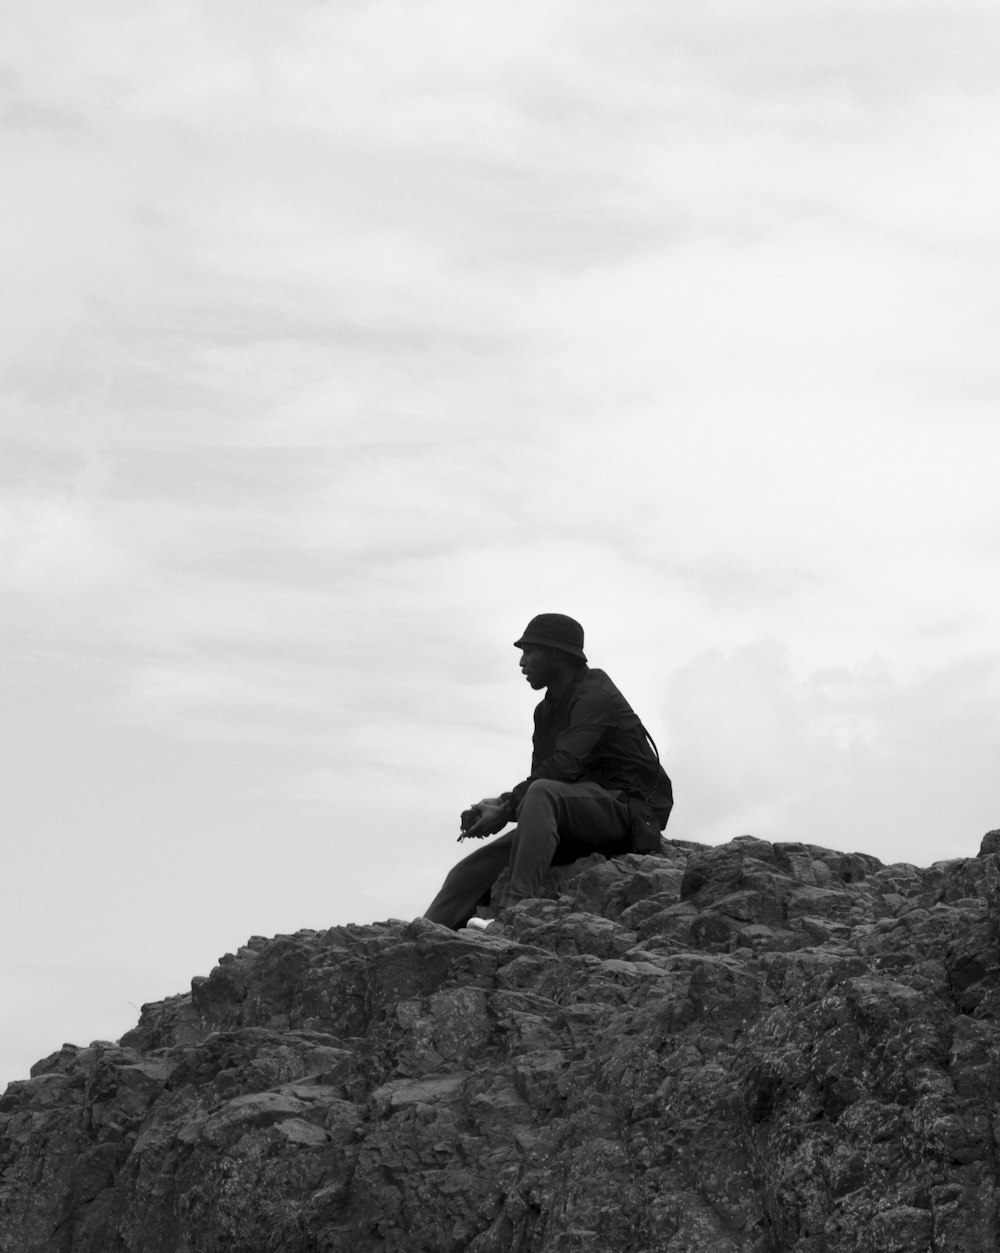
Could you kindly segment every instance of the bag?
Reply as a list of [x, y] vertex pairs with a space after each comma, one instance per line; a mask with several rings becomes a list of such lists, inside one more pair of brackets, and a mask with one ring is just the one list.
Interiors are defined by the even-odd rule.
[[672, 783], [662, 766], [658, 761], [657, 770], [657, 780], [647, 802], [661, 831], [665, 828], [673, 805]]
[[650, 792], [643, 798], [629, 798], [628, 803], [630, 835], [633, 851], [644, 853], [657, 853], [661, 851], [661, 833], [666, 825], [673, 806], [672, 784], [661, 763], [657, 746], [646, 728], [640, 724], [643, 733], [654, 751], [657, 770], [656, 779]]
[[630, 840], [632, 851], [638, 853], [659, 853], [661, 849], [661, 829], [652, 810], [645, 800], [631, 796], [627, 801]]

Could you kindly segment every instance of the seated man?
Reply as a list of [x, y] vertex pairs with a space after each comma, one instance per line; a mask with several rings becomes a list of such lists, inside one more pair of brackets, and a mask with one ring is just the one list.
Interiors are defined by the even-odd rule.
[[597, 852], [609, 857], [629, 852], [656, 852], [672, 805], [672, 788], [647, 731], [605, 672], [589, 668], [583, 649], [584, 633], [580, 623], [559, 613], [535, 616], [514, 646], [521, 649], [520, 669], [533, 689], [547, 692], [535, 710], [531, 772], [526, 779], [498, 797], [484, 799], [463, 813], [459, 840], [491, 836], [516, 819], [517, 828], [467, 856], [452, 869], [424, 917], [456, 930], [466, 924], [480, 905], [486, 903], [500, 872], [509, 867], [509, 879], [499, 906], [503, 908], [537, 894], [548, 867]]

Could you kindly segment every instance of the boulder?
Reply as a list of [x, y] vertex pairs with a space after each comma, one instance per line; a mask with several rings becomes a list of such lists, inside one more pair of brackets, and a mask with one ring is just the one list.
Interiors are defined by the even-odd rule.
[[0, 1253], [375, 1253], [826, 1253], [929, 1249], [973, 1253], [1000, 1248], [996, 1135], [1000, 1079], [1000, 839], [989, 833], [978, 856], [923, 868], [815, 847], [741, 837], [717, 848], [665, 840], [660, 855], [588, 858], [551, 871], [541, 896], [504, 912], [491, 930], [452, 932], [419, 918], [252, 938], [181, 995], [144, 1006], [138, 1024], [121, 1041], [62, 1047], [0, 1097]]

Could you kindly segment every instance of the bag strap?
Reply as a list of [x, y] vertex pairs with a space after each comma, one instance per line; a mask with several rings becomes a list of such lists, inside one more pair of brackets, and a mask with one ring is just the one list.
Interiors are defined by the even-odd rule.
[[653, 749], [656, 759], [658, 765], [662, 764], [657, 746], [652, 736], [640, 720], [639, 723], [639, 727]]
[[[658, 769], [662, 771], [662, 764], [657, 746], [652, 736], [643, 723], [639, 719], [639, 727], [649, 744], [653, 749]], [[651, 805], [653, 796], [656, 791], [659, 782], [658, 771], [654, 778], [651, 789], [648, 794], [644, 799], [645, 805]]]

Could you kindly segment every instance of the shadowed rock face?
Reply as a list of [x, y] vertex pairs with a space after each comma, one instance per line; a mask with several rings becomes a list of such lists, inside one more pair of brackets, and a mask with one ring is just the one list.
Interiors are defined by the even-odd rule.
[[665, 841], [663, 856], [593, 857], [551, 873], [546, 896], [505, 913], [505, 933], [453, 933], [420, 919], [253, 939], [182, 996], [144, 1007], [139, 1025], [116, 1045], [64, 1046], [0, 1098], [0, 1253], [508, 1253], [690, 1253], [992, 1251], [1000, 1247], [997, 1146], [1000, 1076], [1000, 833], [993, 832], [978, 857], [921, 869], [799, 844], [773, 844], [747, 837], [713, 848]]

